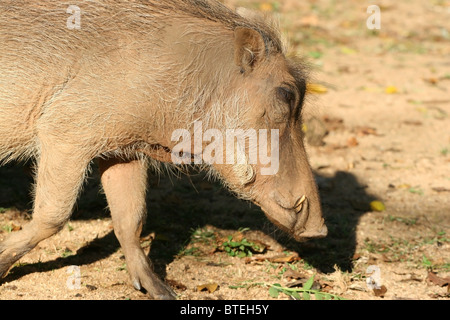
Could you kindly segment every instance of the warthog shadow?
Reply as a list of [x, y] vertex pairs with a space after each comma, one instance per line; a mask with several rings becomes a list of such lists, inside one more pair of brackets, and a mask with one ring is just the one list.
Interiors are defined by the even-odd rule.
[[[157, 235], [151, 245], [150, 257], [154, 264], [155, 270], [161, 277], [165, 277], [165, 268], [178, 254], [182, 254], [194, 231], [209, 225], [220, 229], [235, 230], [246, 228], [263, 231], [274, 238], [289, 250], [296, 251], [305, 262], [323, 272], [333, 272], [335, 265], [344, 271], [351, 271], [353, 258], [356, 247], [356, 228], [360, 217], [369, 210], [369, 203], [376, 198], [367, 193], [364, 186], [359, 183], [357, 177], [350, 173], [341, 171], [330, 177], [323, 176], [319, 173], [315, 174], [319, 187], [323, 209], [329, 232], [326, 238], [299, 243], [274, 227], [257, 206], [236, 198], [221, 186], [219, 182], [210, 182], [205, 179], [205, 175], [193, 172], [190, 176], [172, 177], [165, 175], [151, 175], [149, 179], [148, 206], [148, 217], [142, 236], [153, 234]], [[31, 273], [48, 271], [72, 265], [86, 265], [105, 258], [120, 249], [119, 244], [113, 232], [109, 231], [105, 236], [97, 238], [78, 250], [75, 255], [60, 257], [54, 260], [23, 265], [13, 268], [3, 281], [9, 282]], [[0, 168], [0, 208], [16, 207], [22, 212], [31, 212], [32, 200], [30, 193], [32, 182], [31, 170], [27, 164], [23, 165], [11, 164]], [[98, 170], [94, 164], [93, 173], [87, 182], [71, 220], [83, 220], [109, 218], [106, 201], [100, 190]]]

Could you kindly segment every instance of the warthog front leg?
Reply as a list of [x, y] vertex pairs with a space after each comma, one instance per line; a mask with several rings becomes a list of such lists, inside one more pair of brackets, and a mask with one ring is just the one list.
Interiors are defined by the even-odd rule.
[[136, 289], [141, 290], [143, 287], [153, 299], [172, 299], [176, 296], [171, 289], [153, 272], [150, 259], [145, 254], [140, 245], [139, 240], [146, 214], [146, 202], [145, 198], [147, 182], [147, 166], [145, 161], [141, 160], [135, 160], [127, 162], [120, 161], [116, 159], [100, 160], [99, 164], [101, 173], [101, 180], [111, 213], [115, 233], [124, 252], [129, 273], [133, 284]]

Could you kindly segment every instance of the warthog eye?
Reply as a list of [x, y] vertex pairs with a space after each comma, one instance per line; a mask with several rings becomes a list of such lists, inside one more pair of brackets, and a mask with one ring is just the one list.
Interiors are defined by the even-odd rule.
[[294, 110], [296, 101], [296, 96], [293, 90], [289, 88], [285, 87], [279, 87], [276, 89], [276, 93], [279, 100], [286, 104], [290, 107], [291, 111]]

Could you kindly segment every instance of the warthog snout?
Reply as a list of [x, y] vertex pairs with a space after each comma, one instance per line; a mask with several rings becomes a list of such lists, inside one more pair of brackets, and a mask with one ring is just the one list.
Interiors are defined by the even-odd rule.
[[326, 225], [324, 223], [324, 219], [320, 217], [322, 216], [321, 211], [315, 213], [309, 206], [308, 200], [304, 195], [298, 200], [299, 204], [292, 209], [296, 214], [297, 221], [294, 227], [293, 234], [297, 241], [304, 241], [313, 238], [321, 238], [326, 236], [328, 232]]
[[294, 237], [298, 241], [305, 241], [314, 238], [322, 238], [326, 236], [328, 231], [323, 219], [319, 201], [313, 196], [309, 198], [304, 194], [297, 197], [291, 197], [295, 201], [290, 201], [284, 196], [274, 190], [267, 199], [260, 204], [267, 217], [280, 228]]
[[296, 240], [301, 241], [307, 240], [313, 238], [321, 238], [326, 236], [328, 231], [323, 218], [321, 218], [322, 214], [320, 208], [318, 212], [311, 208], [310, 209], [309, 203], [307, 197], [304, 195], [296, 201], [294, 207], [290, 209], [295, 212], [297, 221], [294, 227], [293, 234]]

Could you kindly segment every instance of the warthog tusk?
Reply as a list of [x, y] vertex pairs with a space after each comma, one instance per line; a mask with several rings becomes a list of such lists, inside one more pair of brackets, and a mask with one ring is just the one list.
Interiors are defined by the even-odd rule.
[[299, 199], [297, 200], [293, 208], [294, 209], [298, 212], [302, 209], [303, 204], [306, 199], [306, 196], [304, 195]]

